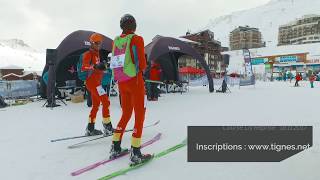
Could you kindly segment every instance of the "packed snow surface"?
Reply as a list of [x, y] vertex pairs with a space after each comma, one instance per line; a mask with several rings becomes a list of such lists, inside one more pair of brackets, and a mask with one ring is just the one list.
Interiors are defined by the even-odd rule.
[[[257, 125], [308, 125], [313, 126], [313, 147], [279, 163], [188, 163], [187, 158], [187, 147], [178, 150], [141, 168], [116, 178], [120, 180], [131, 180], [196, 179], [208, 179], [231, 180], [237, 179], [254, 180], [284, 179], [289, 180], [313, 180], [320, 179], [320, 152], [319, 103], [320, 83], [316, 83], [316, 89], [311, 89], [308, 82], [303, 82], [301, 87], [295, 88], [288, 82], [258, 82], [257, 86], [240, 87], [236, 86], [230, 87], [232, 93], [227, 94], [209, 93], [207, 87], [192, 87], [188, 93], [163, 94], [157, 102], [148, 102], [148, 106], [145, 125], [161, 120], [158, 126], [143, 130], [143, 141], [150, 139], [159, 132], [163, 133], [160, 141], [142, 150], [146, 153], [157, 153], [182, 141], [187, 135], [187, 126], [194, 125], [198, 126]], [[86, 107], [85, 103], [75, 104], [68, 102], [67, 106], [62, 105], [52, 110], [42, 107], [44, 100], [20, 106], [14, 106], [0, 110], [1, 131], [0, 142], [1, 151], [0, 156], [1, 161], [0, 166], [0, 179], [12, 180], [16, 179], [33, 180], [62, 180], [74, 179], [81, 180], [96, 179], [128, 165], [128, 156], [102, 166], [76, 177], [70, 176], [71, 172], [103, 159], [107, 158], [111, 142], [111, 137], [92, 142], [75, 149], [68, 149], [67, 146], [82, 140], [74, 140], [52, 143], [51, 139], [85, 134], [84, 133], [90, 108]], [[110, 109], [113, 124], [116, 125], [122, 112], [117, 98], [112, 96]], [[130, 134], [126, 133], [123, 138], [123, 147], [130, 147]], [[100, 111], [97, 120], [97, 128], [102, 128]], [[133, 127], [133, 118], [127, 127]]]

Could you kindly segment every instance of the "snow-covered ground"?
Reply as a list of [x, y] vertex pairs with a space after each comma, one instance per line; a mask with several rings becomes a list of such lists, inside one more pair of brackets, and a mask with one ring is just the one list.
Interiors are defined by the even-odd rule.
[[[142, 180], [153, 179], [157, 180], [172, 179], [192, 179], [207, 180], [211, 179], [224, 180], [267, 180], [272, 179], [295, 180], [315, 180], [320, 179], [320, 135], [319, 106], [320, 82], [316, 83], [316, 89], [309, 88], [308, 82], [303, 82], [302, 87], [296, 88], [288, 82], [258, 82], [257, 86], [241, 87], [234, 86], [230, 88], [233, 93], [227, 94], [209, 93], [207, 87], [192, 87], [188, 93], [180, 94], [164, 94], [158, 102], [149, 102], [145, 125], [161, 119], [161, 122], [157, 127], [146, 129], [143, 136], [144, 140], [149, 139], [159, 132], [163, 133], [162, 140], [144, 149], [143, 152], [152, 152], [156, 153], [183, 140], [187, 134], [187, 125], [198, 125], [216, 126], [224, 125], [314, 125], [314, 132], [313, 147], [282, 162], [276, 163], [187, 163], [187, 147], [152, 162], [140, 169], [135, 170], [117, 178], [121, 180]], [[44, 102], [40, 101], [21, 106], [7, 108], [0, 111], [1, 130], [0, 141], [0, 179], [5, 180], [17, 179], [32, 180], [61, 180], [74, 179], [81, 180], [96, 179], [128, 165], [128, 156], [76, 177], [70, 176], [70, 172], [107, 157], [111, 143], [111, 138], [106, 138], [102, 140], [93, 142], [75, 149], [68, 149], [67, 146], [79, 140], [74, 140], [54, 143], [48, 142], [52, 139], [83, 134], [87, 121], [87, 116], [90, 110], [84, 103], [76, 104], [69, 102], [67, 107], [63, 105], [52, 110], [41, 107]], [[114, 125], [118, 121], [121, 111], [117, 98], [111, 98], [111, 113]], [[123, 147], [130, 147], [130, 133], [126, 133], [123, 139]], [[97, 126], [101, 128], [100, 113]], [[244, 113], [250, 108], [250, 115]], [[127, 127], [133, 127], [131, 122]]]

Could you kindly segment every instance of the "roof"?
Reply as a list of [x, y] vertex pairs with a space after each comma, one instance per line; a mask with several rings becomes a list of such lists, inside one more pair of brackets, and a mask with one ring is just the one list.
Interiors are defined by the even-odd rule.
[[184, 36], [183, 37], [191, 36], [198, 35], [204, 32], [208, 32], [210, 34], [214, 34], [211, 30], [207, 29], [193, 33], [187, 34]]
[[[175, 72], [177, 69], [173, 67], [173, 61], [177, 61], [178, 57], [184, 55], [189, 55], [198, 60], [201, 64], [207, 74], [208, 79], [209, 83], [209, 91], [212, 92], [214, 91], [213, 82], [212, 78], [210, 75], [210, 70], [206, 62], [202, 56], [189, 44], [178, 39], [170, 37], [163, 37], [159, 36], [159, 37], [153, 39], [151, 43], [148, 44], [145, 48], [145, 52], [147, 56], [147, 59], [149, 62], [152, 61], [154, 62], [158, 60], [160, 64], [163, 64], [161, 66], [164, 71], [168, 72], [168, 77], [171, 76], [172, 80], [178, 79]], [[167, 56], [167, 58], [161, 59], [160, 57], [163, 56]], [[165, 66], [168, 68], [163, 68]]]
[[[208, 33], [210, 37], [210, 41], [208, 42], [212, 42], [221, 46], [221, 42], [214, 39], [214, 32], [213, 32], [208, 29], [207, 29], [205, 30], [204, 30], [194, 33], [187, 34], [183, 36], [179, 37], [181, 38], [190, 40], [187, 38], [190, 37], [202, 35], [200, 34], [206, 32]], [[197, 44], [202, 44], [198, 42], [197, 42]], [[177, 39], [179, 39], [178, 37]], [[192, 41], [191, 39], [190, 41]], [[187, 42], [186, 40], [185, 42]], [[194, 40], [193, 42], [195, 42]]]
[[[56, 63], [58, 64], [65, 58], [71, 54], [77, 52], [81, 50], [87, 50], [90, 46], [89, 37], [95, 32], [91, 31], [79, 30], [73, 32], [64, 38], [56, 49], [57, 51], [57, 58]], [[101, 45], [101, 50], [105, 50], [109, 52], [113, 51], [112, 50], [112, 39], [109, 38], [100, 33], [103, 37], [103, 41]]]
[[231, 32], [242, 31], [259, 31], [259, 29], [257, 28], [255, 28], [247, 26], [240, 26], [238, 27]]
[[0, 69], [13, 69], [18, 70], [16, 69], [20, 70], [24, 70], [24, 68], [14, 65], [7, 65], [9, 66], [0, 67]]
[[[24, 76], [35, 75], [33, 73], [29, 73], [21, 75], [18, 75], [14, 73], [10, 73], [8, 74], [3, 76], [2, 78], [4, 78], [8, 77], [13, 76], [21, 78], [26, 77]], [[39, 76], [38, 73], [37, 75]]]
[[182, 37], [177, 37], [179, 38], [175, 38], [184, 42], [197, 44], [201, 44], [201, 43], [187, 39]]
[[158, 58], [160, 56], [167, 53], [172, 52], [177, 52], [190, 55], [197, 59], [201, 59], [202, 60], [203, 58], [191, 45], [186, 42], [183, 41], [176, 38], [159, 36], [156, 36], [156, 37], [152, 39], [154, 40], [145, 46], [145, 52], [148, 58], [148, 60], [154, 60]]
[[19, 77], [23, 77], [25, 75], [17, 75], [13, 73], [9, 73], [9, 74], [3, 76], [2, 78], [4, 78], [12, 76]]

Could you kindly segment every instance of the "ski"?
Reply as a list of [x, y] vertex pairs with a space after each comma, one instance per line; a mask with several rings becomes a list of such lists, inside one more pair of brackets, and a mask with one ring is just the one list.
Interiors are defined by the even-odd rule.
[[[69, 149], [72, 149], [77, 147], [83, 144], [85, 144], [89, 142], [98, 140], [103, 138], [112, 136], [113, 135], [109, 135], [107, 136], [103, 136], [92, 139], [87, 140], [77, 143], [73, 144], [68, 146]], [[127, 130], [124, 132], [128, 132], [132, 130], [130, 129], [131, 130]]]
[[[99, 137], [92, 139], [84, 141], [74, 144], [73, 144], [69, 146], [67, 147], [71, 149], [74, 148], [75, 148], [83, 144], [93, 141], [101, 139], [106, 137], [110, 137], [108, 136], [103, 136]], [[145, 128], [147, 128], [155, 126], [161, 122], [159, 121], [157, 121], [154, 123], [144, 127]], [[127, 129], [129, 130], [125, 130], [125, 132], [131, 132], [135, 129]], [[111, 134], [110, 136], [112, 136]]]
[[[68, 137], [62, 138], [51, 140], [49, 141], [51, 142], [55, 142], [69, 140], [81, 138], [90, 137], [101, 136], [103, 135], [96, 135], [92, 136], [84, 135], [80, 135], [82, 136], [78, 136]], [[158, 121], [154, 124], [159, 123], [159, 121]]]
[[166, 84], [164, 82], [151, 80], [145, 80], [145, 82], [153, 83], [162, 84]]
[[[113, 161], [120, 158], [125, 156], [129, 154], [131, 152], [125, 152], [125, 153], [118, 157], [113, 159], [108, 159], [100, 161], [83, 168], [78, 170], [71, 173], [72, 176], [76, 176], [88, 171], [96, 168], [100, 166]], [[159, 140], [160, 140], [161, 134], [162, 133], [158, 133], [158, 134], [148, 141], [142, 144], [141, 147], [142, 148], [143, 148], [150, 145]]]
[[63, 138], [51, 140], [50, 142], [56, 142], [61, 141], [74, 139], [88, 137], [100, 136], [102, 135], [87, 136], [89, 135], [83, 135], [81, 136], [76, 136]]
[[134, 166], [130, 166], [114, 172], [106, 176], [100, 178], [97, 180], [107, 180], [118, 176], [123, 175], [130, 171], [140, 168], [142, 166], [143, 166], [156, 159], [164, 156], [181, 148], [185, 146], [186, 146], [187, 142], [187, 138], [180, 143], [172, 147], [160, 152], [157, 154], [153, 155], [152, 159], [149, 160], [145, 162]]

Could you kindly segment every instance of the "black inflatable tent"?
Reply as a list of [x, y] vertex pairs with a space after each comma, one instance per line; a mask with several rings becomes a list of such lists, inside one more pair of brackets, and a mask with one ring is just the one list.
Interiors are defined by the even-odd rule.
[[[77, 80], [77, 85], [81, 85], [83, 83], [77, 78], [76, 65], [79, 60], [80, 55], [84, 52], [89, 49], [90, 45], [89, 38], [94, 32], [90, 31], [78, 30], [68, 35], [60, 44], [56, 49], [57, 50], [57, 54], [54, 65], [54, 69], [56, 74], [56, 83], [58, 87], [65, 85], [65, 81], [70, 80]], [[100, 54], [102, 60], [106, 59], [108, 55], [112, 49], [112, 40], [104, 35], [104, 39], [101, 47]], [[43, 97], [46, 93], [46, 86], [42, 79], [41, 81], [41, 87], [40, 92]], [[42, 73], [48, 72], [48, 64], [47, 62]]]
[[147, 53], [147, 60], [150, 67], [151, 61], [155, 61], [156, 63], [160, 64], [162, 71], [167, 80], [172, 80], [176, 81], [179, 80], [178, 69], [178, 59], [183, 55], [188, 55], [194, 58], [199, 61], [206, 72], [209, 84], [209, 91], [213, 93], [214, 89], [213, 80], [208, 66], [203, 57], [193, 48], [188, 44], [180, 40], [174, 38], [158, 36], [159, 37], [154, 38], [152, 42], [145, 47], [146, 55]]

